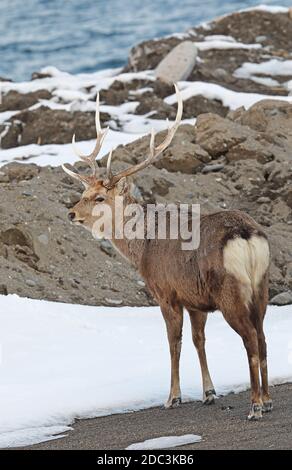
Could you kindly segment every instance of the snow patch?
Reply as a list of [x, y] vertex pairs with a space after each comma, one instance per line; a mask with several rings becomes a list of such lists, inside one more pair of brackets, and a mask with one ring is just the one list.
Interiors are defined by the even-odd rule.
[[24, 93], [34, 92], [43, 89], [53, 92], [55, 90], [59, 90], [58, 96], [66, 101], [69, 95], [69, 92], [76, 97], [76, 92], [80, 92], [78, 95], [83, 92], [83, 98], [91, 95], [86, 93], [86, 88], [92, 88], [96, 91], [103, 89], [108, 89], [115, 80], [118, 80], [124, 82], [130, 82], [136, 79], [143, 79], [153, 81], [154, 77], [153, 71], [145, 71], [133, 73], [121, 73], [121, 68], [109, 69], [92, 73], [72, 74], [60, 70], [55, 67], [50, 66], [42, 69], [40, 73], [50, 75], [47, 77], [24, 82], [0, 82], [0, 93], [6, 93], [11, 90], [19, 91], [17, 92], [26, 94]]
[[211, 37], [210, 38], [206, 37], [204, 42], [194, 42], [199, 51], [205, 51], [213, 49], [257, 49], [263, 47], [259, 44], [247, 44], [230, 40], [228, 36], [226, 41], [226, 39], [219, 38], [221, 39], [215, 39]]
[[[0, 297], [0, 342], [2, 351], [0, 389], [0, 447], [30, 444], [52, 438], [56, 431], [64, 433], [76, 418], [85, 418], [101, 416], [162, 405], [168, 395], [169, 377], [169, 352], [164, 322], [158, 307], [137, 308], [129, 307], [92, 307], [33, 300], [11, 295]], [[209, 316], [206, 331], [207, 342], [206, 346], [210, 370], [218, 395], [245, 390], [249, 385], [249, 374], [246, 353], [239, 337], [224, 321], [221, 314], [217, 312]], [[291, 306], [283, 307], [268, 307], [265, 325], [268, 346], [270, 383], [282, 383], [292, 380], [291, 354], [292, 326]], [[181, 363], [181, 376], [183, 400], [200, 400], [202, 395], [201, 377], [198, 360], [192, 343], [189, 319], [186, 317]]]
[[180, 436], [167, 436], [151, 439], [146, 440], [142, 442], [132, 444], [125, 449], [127, 450], [146, 450], [163, 449], [181, 446], [198, 442], [202, 440], [201, 436], [192, 434], [187, 434]]
[[[213, 99], [221, 101], [224, 106], [228, 107], [232, 110], [236, 109], [239, 107], [244, 106], [246, 110], [259, 101], [264, 99], [283, 100], [292, 104], [292, 97], [290, 96], [267, 95], [255, 93], [237, 92], [228, 89], [216, 84], [198, 81], [192, 82], [185, 82], [179, 82], [179, 86], [181, 91], [181, 96], [184, 101], [194, 96], [201, 95], [208, 99]], [[164, 98], [166, 103], [171, 105], [177, 102], [176, 94], [174, 94]]]
[[242, 64], [243, 65], [234, 71], [234, 76], [241, 78], [249, 78], [255, 74], [259, 74], [271, 76], [292, 76], [292, 60], [286, 60], [272, 59], [267, 61], [259, 63], [252, 63], [246, 62]]
[[[73, 151], [71, 142], [68, 144], [55, 144], [41, 145], [33, 144], [7, 149], [0, 149], [0, 167], [7, 163], [14, 161], [19, 161], [23, 163], [35, 163], [41, 166], [51, 165], [52, 166], [58, 166], [64, 163], [72, 164], [76, 162], [77, 158]], [[120, 132], [109, 130], [107, 137], [104, 142], [98, 157], [98, 160], [108, 153], [111, 149], [115, 149], [119, 145], [125, 145], [143, 136], [144, 134], [136, 134], [124, 132]], [[78, 141], [77, 144], [81, 153], [88, 154], [91, 152], [95, 144], [95, 140], [91, 140], [87, 141]]]
[[29, 428], [19, 429], [5, 433], [5, 432], [0, 434], [0, 448], [9, 448], [25, 446], [35, 444], [65, 437], [67, 435], [61, 433], [67, 432], [74, 429], [69, 426], [45, 426], [47, 427]]

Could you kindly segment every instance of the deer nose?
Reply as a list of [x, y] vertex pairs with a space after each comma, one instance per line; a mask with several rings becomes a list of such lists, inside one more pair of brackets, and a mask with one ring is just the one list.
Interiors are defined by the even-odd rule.
[[70, 211], [68, 214], [68, 217], [70, 221], [73, 221], [75, 219], [75, 215], [76, 215], [74, 211]]

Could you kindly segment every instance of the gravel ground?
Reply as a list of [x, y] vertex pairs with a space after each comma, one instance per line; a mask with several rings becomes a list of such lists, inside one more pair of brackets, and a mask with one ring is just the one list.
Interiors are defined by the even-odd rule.
[[275, 449], [292, 449], [292, 383], [272, 387], [271, 392], [274, 402], [274, 409], [272, 413], [266, 414], [260, 422], [250, 422], [246, 420], [249, 404], [249, 392], [243, 392], [239, 394], [231, 394], [216, 400], [215, 405], [207, 407], [198, 402], [187, 403], [178, 408], [171, 410], [166, 410], [159, 408], [153, 408], [142, 411], [125, 414], [121, 414], [87, 420], [77, 421], [74, 425], [74, 430], [70, 432], [63, 438], [28, 447], [27, 449], [59, 450], [84, 449], [124, 449], [132, 443], [152, 438], [170, 435], [180, 435], [193, 433], [201, 435], [203, 439], [200, 443], [180, 447], [180, 449]]

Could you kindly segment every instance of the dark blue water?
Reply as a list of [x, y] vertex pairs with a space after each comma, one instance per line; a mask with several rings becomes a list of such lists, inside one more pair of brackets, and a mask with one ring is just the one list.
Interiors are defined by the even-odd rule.
[[[15, 80], [22, 80], [30, 78], [31, 73], [47, 65], [52, 65], [70, 72], [89, 72], [110, 67], [122, 66], [126, 63], [128, 52], [131, 46], [143, 40], [183, 31], [197, 23], [237, 9], [257, 5], [259, 1], [249, 0], [241, 1], [219, 0], [27, 0], [0, 0], [0, 76], [10, 77]], [[287, 6], [291, 5], [291, 0], [280, 0], [281, 4]], [[273, 0], [264, 0], [266, 4], [274, 4]]]

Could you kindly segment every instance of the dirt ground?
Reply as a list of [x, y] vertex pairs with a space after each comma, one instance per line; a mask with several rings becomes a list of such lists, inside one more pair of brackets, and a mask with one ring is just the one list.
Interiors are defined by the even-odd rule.
[[212, 406], [205, 406], [198, 402], [186, 403], [175, 409], [167, 410], [160, 408], [153, 408], [137, 412], [115, 415], [93, 419], [76, 421], [72, 430], [63, 438], [28, 447], [26, 449], [33, 450], [37, 449], [46, 450], [98, 449], [102, 450], [113, 449], [124, 449], [133, 443], [163, 436], [190, 434], [197, 434], [202, 436], [202, 442], [180, 447], [179, 450], [190, 449], [198, 450], [205, 449], [259, 449], [263, 450], [292, 449], [292, 383], [271, 387], [271, 392], [274, 403], [274, 410], [270, 413], [265, 414], [262, 420], [255, 422], [250, 422], [246, 420], [249, 404], [249, 392], [244, 392], [221, 397]]

